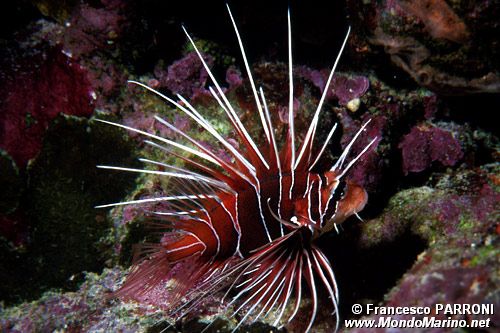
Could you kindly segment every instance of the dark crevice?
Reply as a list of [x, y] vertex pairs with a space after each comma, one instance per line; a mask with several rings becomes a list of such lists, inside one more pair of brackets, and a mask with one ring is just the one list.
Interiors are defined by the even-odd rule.
[[379, 244], [369, 248], [359, 248], [358, 243], [360, 228], [353, 224], [358, 223], [350, 219], [341, 234], [330, 234], [319, 241], [321, 248], [330, 260], [336, 276], [341, 296], [341, 317], [347, 319], [352, 316], [351, 306], [356, 303], [371, 303], [376, 304], [383, 301], [384, 297], [392, 288], [396, 286], [401, 277], [412, 267], [418, 255], [427, 248], [427, 243], [419, 237], [407, 231], [391, 242]]

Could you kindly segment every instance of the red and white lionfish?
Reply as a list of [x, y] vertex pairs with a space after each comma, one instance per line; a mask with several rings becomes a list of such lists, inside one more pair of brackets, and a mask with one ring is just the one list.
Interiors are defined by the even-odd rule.
[[[367, 194], [361, 186], [345, 179], [347, 172], [374, 142], [376, 137], [355, 157], [346, 163], [350, 148], [369, 122], [364, 124], [328, 171], [317, 173], [313, 171], [336, 129], [335, 123], [319, 151], [312, 149], [321, 110], [334, 72], [349, 35], [348, 31], [328, 78], [320, 100], [301, 145], [297, 150], [293, 108], [292, 45], [290, 15], [288, 10], [289, 105], [287, 138], [283, 147], [278, 149], [270, 114], [262, 88], [257, 90], [237, 26], [228, 5], [227, 7], [239, 45], [265, 137], [265, 145], [259, 148], [251, 137], [189, 34], [183, 29], [213, 83], [209, 90], [228, 118], [244, 149], [237, 149], [222, 136], [184, 97], [177, 95], [179, 102], [139, 82], [129, 81], [143, 87], [171, 103], [214, 137], [232, 156], [232, 162], [223, 159], [198, 141], [158, 116], [156, 120], [189, 142], [187, 145], [124, 125], [102, 121], [141, 134], [154, 140], [145, 142], [180, 159], [189, 166], [189, 170], [157, 161], [140, 159], [169, 171], [158, 171], [108, 166], [98, 166], [102, 168], [157, 174], [178, 180], [181, 190], [176, 194], [98, 206], [134, 205], [167, 202], [169, 210], [151, 212], [163, 221], [164, 233], [160, 243], [145, 245], [147, 255], [135, 265], [117, 295], [123, 298], [147, 298], [148, 293], [162, 288], [171, 293], [166, 306], [171, 314], [181, 317], [196, 308], [206, 296], [225, 291], [222, 302], [231, 297], [227, 304], [236, 308], [232, 315], [242, 313], [235, 330], [248, 321], [271, 316], [274, 326], [285, 325], [297, 317], [305, 291], [310, 296], [310, 316], [304, 331], [311, 331], [318, 309], [318, 288], [324, 288], [330, 298], [337, 330], [339, 326], [339, 293], [330, 261], [315, 244], [319, 236], [335, 228], [347, 218], [363, 209], [367, 201]], [[165, 287], [169, 279], [177, 280], [173, 293]], [[193, 154], [196, 158], [187, 157], [179, 152]]]

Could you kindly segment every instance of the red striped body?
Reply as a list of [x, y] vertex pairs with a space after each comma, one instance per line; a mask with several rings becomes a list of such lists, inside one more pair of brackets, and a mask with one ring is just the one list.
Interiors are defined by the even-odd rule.
[[[273, 240], [291, 231], [290, 227], [282, 225], [271, 213], [266, 201], [261, 198], [272, 198], [268, 205], [276, 215], [287, 221], [297, 216], [297, 222], [302, 223], [307, 231], [317, 236], [328, 222], [340, 223], [347, 217], [361, 210], [366, 202], [366, 193], [358, 186], [352, 183], [348, 185], [341, 181], [337, 198], [330, 199], [330, 194], [333, 186], [339, 186], [337, 181], [328, 182], [328, 178], [323, 175], [308, 173], [296, 174], [291, 200], [288, 196], [291, 182], [291, 175], [284, 174], [281, 178], [278, 172], [259, 180], [260, 192], [258, 197], [254, 186], [242, 184], [235, 194], [218, 194], [222, 202], [218, 203], [215, 199], [201, 199], [201, 203], [206, 210], [197, 214], [198, 219], [179, 222], [174, 222], [179, 230], [184, 230], [194, 233], [183, 236], [178, 241], [162, 244], [167, 251], [179, 248], [184, 250], [173, 251], [169, 259], [173, 261], [180, 260], [200, 252], [206, 258], [226, 259], [240, 252], [243, 256], [247, 256], [250, 251], [260, 247], [269, 242], [268, 233]], [[350, 199], [340, 201], [340, 208], [337, 212], [336, 202], [343, 196]], [[197, 245], [200, 241], [208, 246]], [[344, 188], [348, 190], [344, 195]]]

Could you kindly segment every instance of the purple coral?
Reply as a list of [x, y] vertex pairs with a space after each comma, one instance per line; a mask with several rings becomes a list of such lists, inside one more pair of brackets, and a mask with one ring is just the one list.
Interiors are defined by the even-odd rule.
[[354, 76], [350, 78], [346, 76], [338, 76], [333, 78], [330, 89], [329, 94], [332, 93], [338, 98], [340, 104], [344, 105], [353, 99], [361, 97], [367, 91], [369, 87], [369, 81], [367, 77], [361, 76]]
[[88, 80], [86, 70], [62, 53], [58, 48], [53, 48], [42, 55], [22, 60], [21, 66], [10, 74], [8, 79], [3, 81], [0, 87], [0, 98], [3, 102], [0, 108], [0, 148], [7, 151], [21, 168], [25, 167], [30, 159], [35, 158], [42, 146], [42, 140], [46, 130], [52, 119], [61, 114], [80, 116], [90, 116], [93, 112], [92, 88]]
[[66, 53], [76, 57], [88, 54], [96, 50], [109, 48], [120, 35], [127, 21], [123, 14], [126, 4], [120, 0], [101, 0], [102, 5], [99, 9], [86, 4], [81, 4], [77, 9], [67, 25], [68, 27], [64, 36], [64, 49]]
[[227, 69], [226, 74], [226, 81], [229, 85], [229, 88], [234, 88], [238, 87], [243, 83], [243, 79], [240, 71], [234, 66], [231, 66]]
[[[127, 126], [133, 127], [142, 130], [147, 131], [151, 131], [153, 129], [155, 122], [154, 116], [146, 113], [141, 110], [140, 105], [134, 102], [133, 106], [135, 110], [129, 113], [125, 113], [123, 119], [123, 124]], [[137, 137], [140, 135], [136, 133], [131, 133], [130, 136], [133, 137]]]
[[304, 66], [298, 66], [294, 71], [297, 76], [302, 78], [310, 82], [322, 92], [323, 92], [326, 81], [328, 77], [328, 72], [325, 70], [314, 70], [308, 67]]
[[[341, 105], [344, 105], [355, 98], [359, 98], [364, 95], [369, 88], [370, 83], [367, 77], [361, 76], [335, 75], [332, 80], [327, 94], [328, 99], [336, 97]], [[304, 66], [300, 66], [295, 71], [296, 75], [310, 82], [319, 89], [323, 93], [329, 74], [329, 70], [314, 70]]]
[[435, 160], [446, 166], [454, 166], [463, 156], [463, 152], [459, 141], [453, 137], [452, 133], [437, 127], [425, 125], [420, 126], [415, 126], [403, 139], [398, 147], [402, 150], [403, 166], [403, 170], [406, 175], [409, 172], [420, 172], [428, 168]]
[[[170, 129], [164, 125], [160, 123], [155, 119], [154, 114], [144, 112], [139, 104], [133, 103], [134, 111], [135, 112], [125, 113], [123, 119], [123, 123], [128, 126], [145, 131], [156, 132], [163, 137], [171, 138], [176, 136], [175, 132]], [[178, 114], [174, 115], [173, 125], [182, 131], [186, 131], [189, 130], [190, 124], [188, 118]], [[140, 135], [136, 133], [131, 133], [130, 136], [133, 137], [137, 137]]]
[[[208, 74], [204, 68], [203, 65], [195, 52], [191, 52], [182, 58], [176, 61], [168, 67], [166, 72], [159, 66], [156, 67], [154, 72], [160, 83], [160, 85], [165, 87], [170, 90], [173, 94], [180, 94], [187, 98], [192, 99], [193, 95], [197, 95], [201, 92], [206, 90], [204, 87], [208, 78]], [[204, 54], [203, 57], [210, 68], [213, 63], [213, 58], [209, 55]]]

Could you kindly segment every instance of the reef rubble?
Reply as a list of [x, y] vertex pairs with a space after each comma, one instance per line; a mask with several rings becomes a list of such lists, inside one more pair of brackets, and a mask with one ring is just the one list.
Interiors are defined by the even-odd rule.
[[[54, 0], [39, 0], [5, 8], [7, 13], [30, 13], [21, 24], [12, 27], [12, 36], [1, 35], [0, 84], [0, 243], [0, 332], [110, 332], [197, 332], [213, 321], [207, 332], [231, 332], [237, 322], [213, 295], [192, 315], [177, 321], [163, 313], [161, 295], [147, 302], [126, 302], [112, 297], [127, 274], [134, 256], [133, 245], [153, 239], [147, 227], [148, 210], [163, 208], [158, 205], [95, 209], [96, 205], [159, 196], [171, 183], [159, 175], [140, 175], [97, 169], [96, 165], [142, 166], [138, 157], [181, 164], [179, 160], [144, 143], [141, 135], [104, 125], [97, 120], [114, 121], [179, 142], [180, 135], [162, 125], [154, 116], [164, 117], [230, 162], [231, 156], [207, 134], [168, 104], [126, 80], [141, 81], [174, 98], [179, 92], [193, 103], [232, 145], [239, 147], [232, 129], [208, 90], [208, 78], [178, 27], [184, 19], [193, 26], [194, 38], [258, 145], [264, 144], [250, 86], [232, 39], [205, 31], [203, 19], [191, 20], [175, 9], [159, 18], [163, 8], [159, 1], [146, 5], [122, 0], [68, 1], [57, 7]], [[371, 198], [359, 217], [344, 222], [342, 231], [322, 236], [320, 245], [332, 262], [341, 290], [341, 319], [379, 319], [352, 315], [351, 306], [357, 303], [384, 306], [431, 305], [437, 303], [491, 303], [500, 309], [500, 220], [500, 143], [490, 114], [500, 106], [498, 70], [498, 45], [487, 32], [499, 30], [492, 20], [499, 11], [490, 1], [473, 4], [440, 0], [415, 3], [397, 0], [372, 3], [348, 1], [346, 11], [352, 14], [353, 33], [332, 84], [328, 89], [316, 145], [324, 140], [335, 121], [340, 125], [318, 168], [329, 165], [365, 122], [371, 122], [351, 149], [354, 157], [376, 136], [377, 140], [349, 173], [350, 179], [364, 186]], [[249, 44], [258, 47], [259, 55], [251, 53], [251, 64], [257, 85], [265, 90], [278, 140], [285, 140], [288, 117], [288, 77], [286, 59], [276, 48], [276, 44], [251, 33], [250, 14], [258, 12], [268, 21], [279, 8], [257, 2], [251, 11], [243, 4], [234, 4]], [[322, 93], [334, 53], [327, 60], [298, 52], [294, 73], [295, 85], [294, 107], [298, 137], [303, 136]], [[296, 31], [297, 49], [311, 47], [319, 40], [335, 46], [342, 34], [330, 40], [331, 32], [313, 33], [302, 23]], [[242, 327], [245, 332], [284, 332], [264, 320]], [[319, 312], [315, 332], [331, 332], [334, 325], [327, 310]], [[500, 316], [496, 313], [489, 318], [494, 329], [500, 328]], [[308, 12], [297, 12], [298, 22], [309, 21]], [[216, 9], [200, 5], [192, 15]], [[221, 22], [213, 22], [215, 32], [222, 30]], [[365, 329], [342, 329], [346, 332], [369, 332]], [[456, 316], [466, 320], [487, 318]], [[422, 18], [437, 11], [428, 22]]]

